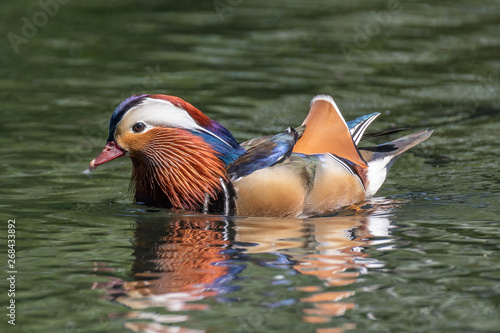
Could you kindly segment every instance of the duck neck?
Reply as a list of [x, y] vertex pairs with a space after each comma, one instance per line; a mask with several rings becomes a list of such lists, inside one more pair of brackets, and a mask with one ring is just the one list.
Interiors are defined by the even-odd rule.
[[178, 208], [188, 210], [199, 210], [207, 200], [212, 201], [216, 199], [219, 193], [223, 191], [221, 180], [226, 182], [226, 168], [229, 163], [233, 163], [244, 151], [238, 144], [236, 148], [226, 144], [227, 148], [222, 145], [216, 146], [204, 137], [194, 134], [190, 131], [176, 128], [156, 128], [155, 138], [138, 152], [129, 152], [133, 163], [132, 181], [135, 186], [135, 200], [146, 204], [170, 208]]

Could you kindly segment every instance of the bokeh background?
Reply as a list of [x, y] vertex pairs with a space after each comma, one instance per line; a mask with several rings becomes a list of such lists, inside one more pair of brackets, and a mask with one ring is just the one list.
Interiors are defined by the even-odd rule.
[[[421, 1], [381, 0], [366, 1], [292, 0], [120, 1], [20, 0], [1, 2], [0, 31], [1, 166], [0, 171], [2, 277], [0, 294], [1, 332], [434, 332], [497, 332], [500, 325], [500, 205], [499, 146], [500, 2], [496, 0]], [[136, 93], [163, 93], [182, 97], [230, 129], [240, 141], [277, 132], [303, 122], [311, 97], [321, 93], [332, 95], [348, 121], [365, 113], [382, 112], [370, 131], [399, 127], [436, 130], [429, 140], [408, 152], [396, 163], [376, 199], [330, 217], [311, 219], [257, 219], [208, 217], [134, 205], [128, 187], [131, 165], [127, 159], [113, 161], [92, 174], [83, 172], [105, 144], [109, 116], [121, 100]], [[16, 326], [8, 325], [7, 228], [8, 219], [16, 219]]]

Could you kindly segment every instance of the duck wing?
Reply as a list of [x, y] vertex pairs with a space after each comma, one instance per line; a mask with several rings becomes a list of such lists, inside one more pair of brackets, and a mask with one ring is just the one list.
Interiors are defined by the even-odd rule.
[[227, 173], [231, 181], [235, 181], [256, 171], [261, 169], [281, 163], [289, 157], [292, 152], [293, 148], [297, 141], [299, 136], [298, 132], [294, 129], [290, 127], [283, 132], [273, 136], [262, 137], [248, 141], [241, 145], [248, 151], [227, 169]]

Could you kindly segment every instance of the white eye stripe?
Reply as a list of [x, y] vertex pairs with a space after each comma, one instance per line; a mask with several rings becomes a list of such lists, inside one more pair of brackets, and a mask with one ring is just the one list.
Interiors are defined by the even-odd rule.
[[145, 98], [144, 101], [128, 110], [121, 120], [117, 125], [117, 132], [132, 131], [134, 134], [133, 127], [136, 123], [142, 122], [146, 125], [146, 129], [141, 134], [157, 126], [163, 126], [183, 128], [191, 130], [197, 130], [201, 128], [190, 116], [184, 109], [178, 107], [167, 101], [149, 98]]
[[128, 111], [120, 122], [117, 127], [123, 128], [123, 126], [133, 132], [132, 128], [136, 123], [141, 122], [145, 124], [147, 128], [140, 133], [144, 133], [154, 127], [165, 126], [179, 128], [196, 131], [210, 135], [230, 146], [230, 144], [217, 135], [200, 126], [191, 116], [186, 110], [176, 106], [170, 102], [165, 100], [150, 98], [145, 98], [143, 102], [133, 107]]
[[176, 127], [194, 130], [202, 129], [194, 120], [187, 111], [174, 105], [168, 101], [150, 98], [146, 98], [143, 102], [129, 110], [123, 119], [130, 123], [134, 124], [138, 122], [143, 122], [153, 127], [156, 126], [163, 126]]

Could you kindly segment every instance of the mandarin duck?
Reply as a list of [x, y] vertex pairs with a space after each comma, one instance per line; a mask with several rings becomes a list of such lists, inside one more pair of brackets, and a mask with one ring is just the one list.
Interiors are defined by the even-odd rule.
[[300, 127], [288, 129], [276, 135], [257, 138], [240, 144], [227, 129], [181, 98], [164, 95], [132, 95], [116, 108], [109, 121], [109, 136], [103, 151], [88, 165], [91, 172], [100, 165], [124, 155], [131, 157], [133, 166], [131, 180], [135, 188], [135, 201], [148, 205], [228, 215], [253, 216], [302, 217], [324, 215], [348, 206], [359, 203], [373, 196], [382, 185], [389, 169], [400, 154], [428, 138], [433, 131], [420, 131], [374, 147], [357, 147], [367, 127], [381, 113], [373, 113], [346, 122], [331, 96], [319, 95], [312, 99], [307, 117]]

